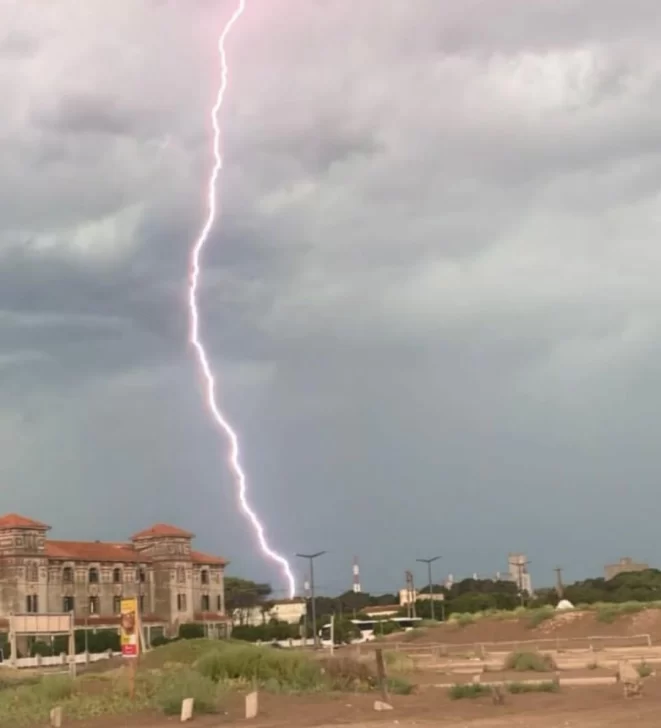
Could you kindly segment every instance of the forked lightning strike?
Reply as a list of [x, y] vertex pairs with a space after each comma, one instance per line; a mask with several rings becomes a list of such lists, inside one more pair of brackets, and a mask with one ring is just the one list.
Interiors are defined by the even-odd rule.
[[295, 581], [290, 565], [284, 557], [271, 549], [266, 539], [264, 527], [250, 506], [247, 498], [246, 477], [240, 461], [239, 443], [236, 433], [216, 402], [216, 383], [199, 330], [199, 315], [197, 298], [200, 275], [200, 260], [203, 249], [216, 220], [217, 207], [216, 200], [218, 178], [223, 166], [223, 161], [220, 149], [220, 131], [219, 116], [228, 82], [228, 67], [225, 48], [225, 41], [233, 27], [245, 10], [245, 0], [239, 0], [239, 4], [221, 33], [218, 43], [221, 69], [221, 79], [215, 103], [211, 111], [211, 118], [213, 129], [213, 151], [214, 163], [208, 184], [208, 214], [203, 228], [192, 249], [191, 256], [191, 272], [189, 292], [190, 326], [190, 340], [195, 350], [204, 381], [208, 406], [215, 422], [229, 442], [229, 467], [235, 479], [241, 509], [252, 525], [263, 553], [281, 567], [288, 583], [290, 598], [295, 596]]

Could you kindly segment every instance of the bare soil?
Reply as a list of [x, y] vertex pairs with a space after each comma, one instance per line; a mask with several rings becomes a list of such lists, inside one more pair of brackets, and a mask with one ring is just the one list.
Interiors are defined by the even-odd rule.
[[[555, 694], [538, 693], [506, 696], [504, 705], [495, 707], [489, 697], [451, 701], [444, 689], [422, 689], [414, 696], [392, 696], [393, 711], [377, 712], [373, 710], [374, 695], [309, 696], [260, 695], [260, 716], [249, 724], [255, 728], [301, 728], [344, 725], [359, 727], [380, 724], [429, 726], [436, 725], [445, 728], [503, 728], [513, 726], [529, 728], [629, 728], [657, 728], [661, 723], [661, 680], [651, 679], [646, 681], [644, 695], [638, 699], [624, 699], [621, 686], [566, 688]], [[177, 719], [166, 719], [143, 715], [138, 717], [95, 721], [76, 724], [77, 728], [167, 728], [177, 723]], [[225, 715], [196, 718], [192, 725], [207, 728], [245, 723], [242, 712], [242, 703], [238, 696], [235, 703], [227, 706]]]

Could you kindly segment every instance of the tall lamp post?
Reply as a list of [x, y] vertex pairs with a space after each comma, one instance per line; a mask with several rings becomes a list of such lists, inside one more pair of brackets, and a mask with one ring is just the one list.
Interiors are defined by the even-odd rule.
[[420, 558], [415, 561], [426, 564], [428, 569], [428, 575], [429, 595], [431, 607], [431, 617], [432, 621], [435, 621], [435, 601], [434, 596], [432, 590], [432, 563], [436, 562], [437, 560], [442, 559], [440, 555], [434, 557], [426, 559]]
[[327, 552], [325, 551], [320, 551], [312, 554], [307, 554], [297, 553], [296, 556], [303, 559], [307, 559], [309, 562], [310, 586], [312, 620], [313, 640], [313, 644], [315, 648], [318, 646], [318, 640], [316, 626], [316, 604], [315, 593], [314, 570], [314, 560]]

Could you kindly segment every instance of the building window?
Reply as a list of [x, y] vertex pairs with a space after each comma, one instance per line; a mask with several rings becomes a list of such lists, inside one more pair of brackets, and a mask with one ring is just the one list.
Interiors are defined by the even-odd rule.
[[140, 583], [145, 583], [146, 581], [146, 573], [144, 568], [140, 568], [138, 572], [138, 579]]
[[206, 594], [201, 596], [201, 610], [204, 612], [209, 612], [210, 610], [210, 599], [209, 595], [206, 595]]
[[217, 610], [219, 613], [222, 612], [222, 600], [220, 595], [218, 595], [216, 600], [217, 604]]
[[26, 598], [26, 613], [38, 613], [38, 595], [28, 595]]
[[177, 597], [177, 609], [181, 612], [186, 611], [186, 594], [178, 594]]
[[209, 585], [209, 573], [207, 569], [203, 569], [201, 572], [201, 583], [205, 585]]
[[73, 596], [65, 596], [63, 599], [63, 612], [71, 612], [75, 611], [75, 600]]
[[182, 584], [186, 582], [185, 568], [181, 567], [177, 567], [177, 579], [178, 583]]
[[64, 567], [62, 571], [62, 579], [63, 583], [73, 583], [74, 579], [74, 575], [72, 567]]
[[115, 568], [113, 571], [113, 583], [116, 584], [121, 584], [122, 582], [122, 570], [119, 568]]
[[139, 611], [141, 615], [144, 613], [145, 607], [145, 597], [144, 595], [140, 595], [139, 600]]
[[122, 597], [120, 596], [114, 596], [113, 599], [113, 614], [117, 615], [122, 613], [121, 612], [121, 605]]
[[32, 583], [38, 582], [38, 568], [36, 564], [33, 563], [28, 566], [28, 581]]
[[91, 615], [96, 615], [100, 613], [100, 602], [99, 597], [95, 596], [90, 596], [88, 606], [90, 616]]
[[90, 584], [98, 584], [99, 582], [99, 573], [98, 569], [93, 567], [89, 569], [88, 576], [88, 580]]

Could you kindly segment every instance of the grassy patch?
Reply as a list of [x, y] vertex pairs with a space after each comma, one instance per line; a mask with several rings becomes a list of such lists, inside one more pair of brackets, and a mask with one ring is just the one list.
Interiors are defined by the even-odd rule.
[[194, 698], [194, 709], [197, 714], [219, 713], [220, 705], [220, 700], [225, 692], [218, 683], [190, 668], [182, 667], [168, 672], [156, 681], [152, 697], [152, 702], [164, 715], [176, 715], [180, 713], [182, 701], [186, 698]]
[[638, 674], [641, 678], [645, 678], [651, 676], [653, 672], [653, 667], [644, 661], [635, 666]]
[[467, 683], [465, 684], [456, 684], [450, 687], [448, 691], [448, 694], [451, 700], [468, 699], [472, 699], [481, 697], [491, 693], [491, 689], [487, 686], [477, 683]]
[[453, 614], [451, 617], [451, 621], [461, 627], [464, 627], [474, 623], [479, 619], [475, 614], [467, 613], [461, 613], [457, 614]]
[[399, 677], [392, 677], [387, 679], [387, 689], [391, 694], [402, 695], [408, 695], [414, 692], [415, 688], [415, 685], [406, 679]]
[[509, 654], [505, 661], [505, 669], [520, 672], [550, 672], [556, 668], [553, 658], [550, 655], [538, 652], [528, 651], [518, 651]]
[[[143, 656], [137, 677], [134, 701], [130, 699], [127, 670], [122, 669], [108, 673], [83, 675], [75, 680], [60, 676], [41, 679], [30, 684], [6, 684], [0, 693], [0, 728], [29, 728], [47, 723], [50, 709], [61, 705], [66, 721], [104, 716], [119, 716], [157, 710], [166, 715], [178, 714], [183, 698], [194, 697], [194, 709], [197, 714], [220, 712], [229, 691], [235, 687], [248, 687], [256, 682], [264, 690], [279, 692], [370, 690], [376, 688], [376, 680], [370, 664], [349, 657], [317, 658], [312, 654], [290, 650], [280, 650], [243, 643], [202, 640], [191, 640], [168, 644]], [[391, 678], [388, 688], [395, 694], [409, 694], [414, 687], [402, 678]]]
[[527, 627], [534, 628], [546, 621], [553, 618], [555, 615], [554, 607], [548, 606], [535, 609], [529, 610], [526, 616]]

